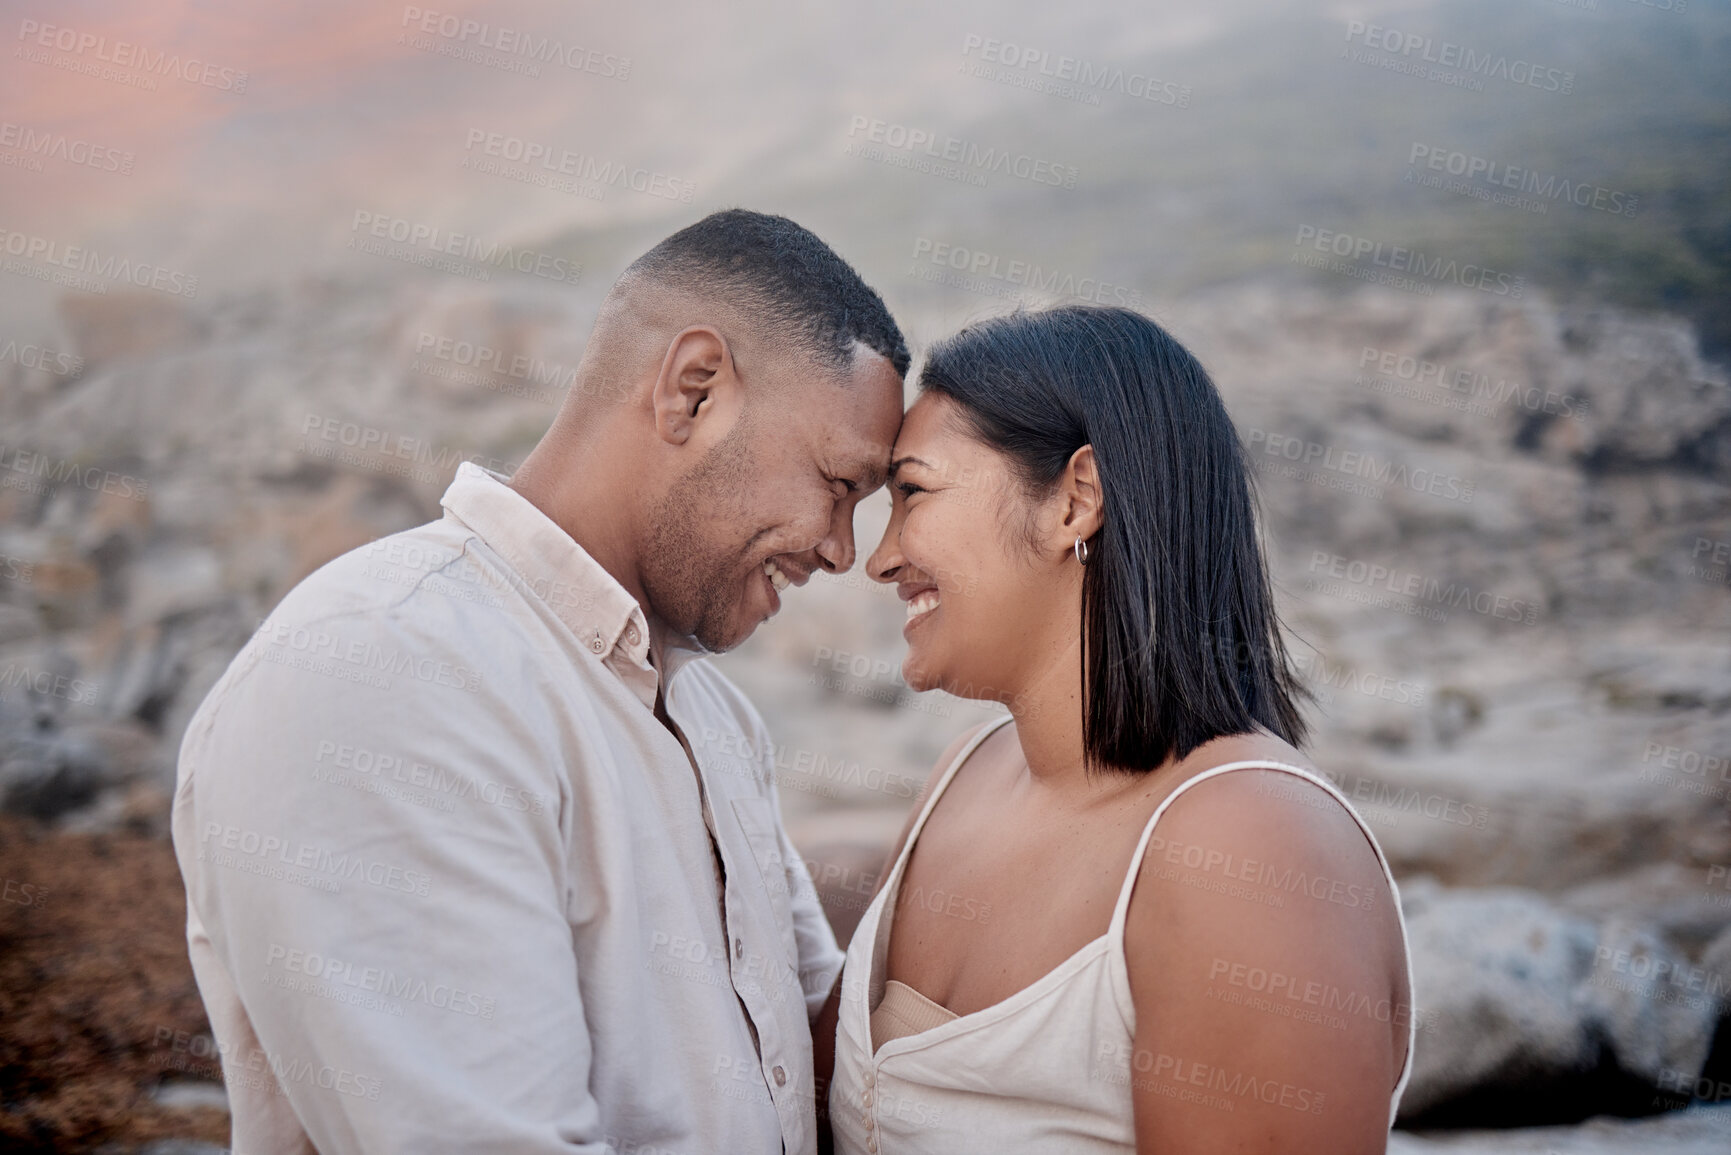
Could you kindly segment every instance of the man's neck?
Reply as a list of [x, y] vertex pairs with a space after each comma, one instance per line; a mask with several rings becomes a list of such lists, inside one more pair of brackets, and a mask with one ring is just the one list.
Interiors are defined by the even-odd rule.
[[[638, 573], [634, 533], [626, 520], [630, 506], [624, 495], [612, 492], [607, 479], [614, 475], [603, 462], [580, 447], [544, 437], [506, 483], [550, 519], [612, 576], [648, 614], [647, 602]], [[593, 468], [573, 470], [566, 462], [580, 455], [593, 459]], [[556, 465], [547, 458], [553, 452], [567, 460]]]

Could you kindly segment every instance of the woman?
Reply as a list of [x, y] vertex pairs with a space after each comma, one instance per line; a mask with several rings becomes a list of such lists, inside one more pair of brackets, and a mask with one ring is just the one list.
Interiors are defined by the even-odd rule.
[[1381, 1153], [1411, 1064], [1410, 967], [1395, 885], [1371, 831], [1297, 749], [1305, 732], [1258, 545], [1247, 470], [1234, 429], [1205, 370], [1157, 324], [1122, 308], [1069, 307], [999, 318], [970, 327], [932, 350], [891, 459], [892, 519], [867, 568], [907, 602], [907, 684], [1007, 704], [1008, 715], [962, 736], [940, 759], [847, 952], [828, 1112], [839, 1151], [851, 1155], [982, 1152]]

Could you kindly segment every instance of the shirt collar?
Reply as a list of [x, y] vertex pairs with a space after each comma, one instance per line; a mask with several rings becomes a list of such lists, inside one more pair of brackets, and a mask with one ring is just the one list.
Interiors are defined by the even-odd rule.
[[465, 460], [440, 500], [446, 513], [470, 529], [505, 560], [526, 595], [540, 599], [569, 628], [583, 646], [621, 677], [647, 706], [653, 708], [660, 679], [651, 660], [651, 646], [668, 679], [688, 661], [705, 653], [697, 642], [656, 621], [653, 627], [635, 598], [578, 543], [529, 500], [509, 486], [507, 476]]

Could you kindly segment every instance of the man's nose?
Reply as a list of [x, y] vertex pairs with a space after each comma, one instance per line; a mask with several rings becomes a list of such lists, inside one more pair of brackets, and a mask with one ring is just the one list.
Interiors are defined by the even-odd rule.
[[855, 548], [851, 520], [851, 511], [838, 510], [836, 518], [831, 527], [830, 532], [818, 546], [817, 551], [821, 563], [826, 571], [832, 573], [843, 573], [850, 569], [855, 559]]

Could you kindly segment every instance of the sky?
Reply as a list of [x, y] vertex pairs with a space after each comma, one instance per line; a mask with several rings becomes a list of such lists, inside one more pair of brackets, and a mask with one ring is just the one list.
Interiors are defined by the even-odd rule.
[[[156, 0], [147, 5], [98, 0], [0, 4], [10, 53], [0, 76], [0, 118], [12, 133], [51, 134], [126, 156], [124, 171], [50, 160], [40, 172], [0, 168], [0, 205], [8, 225], [71, 243], [107, 244], [168, 265], [196, 266], [209, 277], [251, 277], [310, 261], [364, 209], [502, 237], [532, 237], [583, 223], [678, 213], [663, 197], [642, 193], [595, 200], [543, 188], [511, 187], [461, 169], [474, 132], [530, 142], [664, 175], [705, 197], [810, 177], [838, 163], [835, 128], [857, 116], [965, 125], [1017, 94], [955, 80], [970, 40], [1106, 62], [1203, 43], [1282, 6], [1258, 0], [1152, 5], [1129, 21], [1118, 4], [925, 4], [902, 0], [868, 6], [553, 3], [437, 4]], [[514, 32], [558, 44], [570, 63], [544, 63], [535, 77], [450, 55], [465, 50], [490, 53]], [[123, 65], [143, 85], [111, 76]]]

